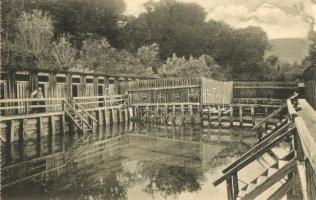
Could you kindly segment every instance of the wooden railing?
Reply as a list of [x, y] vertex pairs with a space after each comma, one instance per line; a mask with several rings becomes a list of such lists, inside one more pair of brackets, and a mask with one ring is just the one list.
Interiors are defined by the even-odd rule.
[[[25, 98], [23, 99], [0, 99], [0, 116], [4, 116], [24, 114], [44, 113], [49, 112], [56, 112], [63, 111], [63, 102], [67, 100], [64, 98], [40, 98], [42, 99], [34, 98]], [[126, 95], [115, 95], [111, 96], [100, 96], [78, 97], [73, 98], [75, 105], [80, 109], [115, 106], [124, 105], [128, 103]]]
[[110, 96], [97, 96], [79, 97], [74, 97], [73, 100], [84, 109], [91, 108], [104, 107], [108, 107], [120, 105], [127, 103], [127, 96], [125, 95], [112, 95]]
[[[75, 115], [78, 116], [84, 124], [85, 123], [88, 127], [92, 128], [92, 127], [88, 120], [79, 112], [70, 104], [66, 101], [63, 101], [64, 106], [63, 104], [63, 106], [66, 113], [68, 113], [68, 116], [72, 118], [73, 122], [75, 122], [77, 121], [70, 116], [72, 116], [69, 112], [69, 110], [77, 114]], [[83, 124], [76, 124], [79, 128], [83, 127]]]
[[78, 110], [82, 111], [85, 115], [86, 115], [92, 120], [97, 123], [98, 122], [96, 118], [91, 114], [87, 111], [86, 112], [86, 108], [85, 110], [82, 105], [81, 105], [76, 101], [74, 99], [73, 104], [75, 109]]
[[40, 113], [45, 112], [62, 111], [62, 103], [64, 99], [65, 98], [44, 98], [40, 99], [34, 98], [27, 98], [23, 99], [1, 99], [0, 102], [0, 106], [1, 104], [0, 110], [1, 116], [10, 115], [23, 114]]
[[237, 176], [237, 172], [245, 167], [249, 164], [254, 161], [265, 153], [277, 144], [282, 141], [287, 137], [293, 134], [295, 129], [294, 127], [289, 129], [285, 132], [280, 134], [280, 132], [279, 131], [267, 138], [267, 139], [262, 141], [243, 155], [241, 159], [235, 162], [225, 169], [225, 174], [215, 181], [213, 182], [214, 186], [218, 185], [222, 182], [229, 179], [232, 176]]
[[[301, 184], [304, 199], [316, 199], [316, 195], [315, 191], [316, 185], [316, 151], [315, 153], [316, 145], [316, 135], [315, 137], [316, 129], [316, 113], [309, 103], [304, 99], [299, 99], [298, 110], [295, 109], [290, 101], [288, 101], [288, 108], [289, 114], [293, 122], [295, 123], [297, 135], [294, 139], [294, 144], [296, 145], [299, 163], [298, 164], [299, 179]], [[304, 168], [300, 169], [301, 165]]]
[[287, 107], [287, 105], [285, 102], [284, 104], [269, 115], [262, 120], [257, 124], [250, 130], [252, 132], [259, 128], [262, 125], [270, 119], [278, 114]]

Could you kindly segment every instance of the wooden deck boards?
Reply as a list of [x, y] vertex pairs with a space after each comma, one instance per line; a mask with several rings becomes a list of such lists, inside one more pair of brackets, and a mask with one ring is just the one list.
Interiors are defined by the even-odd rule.
[[316, 113], [314, 109], [308, 104], [306, 100], [300, 99], [299, 101], [299, 105], [301, 108], [301, 110], [297, 111], [297, 115], [302, 118], [311, 135], [312, 135], [315, 141], [316, 141]]

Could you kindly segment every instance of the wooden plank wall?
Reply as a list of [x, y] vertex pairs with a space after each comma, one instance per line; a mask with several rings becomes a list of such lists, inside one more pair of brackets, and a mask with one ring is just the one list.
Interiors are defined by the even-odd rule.
[[233, 91], [233, 83], [232, 81], [226, 82], [218, 81], [210, 79], [203, 78], [202, 85], [202, 102], [206, 104], [212, 104], [210, 103], [219, 104], [231, 104], [233, 96], [232, 97]]
[[[71, 97], [72, 89], [72, 85], [78, 85], [78, 96], [94, 96], [103, 95], [107, 93], [109, 95], [124, 94], [129, 87], [129, 81], [136, 78], [129, 78], [111, 77], [106, 75], [88, 74], [75, 74], [69, 73], [47, 72], [29, 71], [25, 70], [19, 71], [10, 70], [8, 71], [0, 71], [0, 88], [1, 90], [0, 99], [26, 98], [30, 97], [32, 92], [40, 86], [43, 90], [45, 98], [66, 98]], [[73, 81], [74, 78], [81, 80], [76, 82]], [[98, 87], [102, 88], [102, 93]], [[98, 80], [102, 79], [102, 81]]]
[[199, 77], [190, 77], [188, 78], [166, 78], [162, 79], [146, 80], [142, 80], [134, 81], [130, 83], [129, 90], [133, 90], [141, 88], [161, 88], [165, 87], [166, 88], [180, 86], [186, 86], [199, 85], [202, 83], [202, 79]]
[[190, 78], [180, 78], [148, 80], [134, 81], [129, 83], [129, 88], [130, 102], [131, 104], [144, 103], [159, 103], [182, 102], [200, 102], [200, 96], [202, 79], [197, 77], [192, 77]]
[[234, 81], [233, 98], [262, 98], [283, 99], [287, 99], [294, 91], [297, 87], [297, 83], [293, 82], [281, 82], [261, 81]]
[[305, 82], [305, 97], [311, 106], [315, 109], [316, 109], [316, 80], [309, 80]]

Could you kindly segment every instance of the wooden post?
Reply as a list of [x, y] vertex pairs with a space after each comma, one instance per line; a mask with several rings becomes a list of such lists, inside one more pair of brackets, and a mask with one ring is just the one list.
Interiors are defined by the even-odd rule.
[[[268, 130], [268, 121], [267, 119], [264, 123], [265, 129], [266, 130]], [[265, 107], [265, 117], [269, 116], [268, 115], [268, 107]]]
[[36, 120], [38, 120], [37, 123], [37, 156], [40, 157], [42, 156], [43, 149], [42, 138], [42, 133], [43, 135], [42, 129], [43, 131], [43, 126], [42, 117], [40, 117]]
[[230, 126], [233, 127], [234, 117], [233, 112], [233, 108], [234, 107], [230, 106]]
[[230, 200], [234, 200], [234, 196], [232, 182], [232, 177], [230, 176], [226, 179], [227, 193], [227, 199]]
[[188, 105], [190, 115], [192, 116], [193, 114], [193, 108], [191, 103], [190, 105]]
[[9, 131], [7, 132], [6, 141], [6, 149], [8, 153], [7, 152], [8, 157], [6, 157], [7, 162], [10, 163], [11, 163], [14, 151], [13, 140], [14, 142], [14, 120], [10, 120], [12, 121], [9, 121]]
[[119, 77], [115, 77], [114, 80], [114, 86], [115, 94], [120, 94], [119, 80]]
[[106, 125], [106, 111], [108, 110], [104, 109], [103, 112], [103, 124]]
[[129, 108], [125, 109], [124, 110], [124, 122], [128, 122], [129, 120]]
[[20, 150], [19, 148], [20, 155], [20, 159], [23, 160], [24, 160], [25, 153], [24, 150], [24, 146], [26, 131], [27, 119], [23, 119], [21, 122], [21, 130], [19, 132], [19, 144]]
[[222, 115], [220, 107], [218, 107], [218, 119], [219, 127], [223, 126], [222, 125], [222, 121], [221, 116], [221, 113]]
[[124, 93], [126, 93], [128, 91], [129, 87], [129, 79], [127, 76], [124, 80]]
[[114, 108], [110, 109], [110, 124], [113, 124], [114, 120], [114, 110], [113, 109]]
[[297, 160], [299, 161], [303, 161], [301, 162], [305, 161], [304, 156], [304, 154], [300, 139], [298, 134], [297, 132], [293, 134], [293, 145], [296, 151], [297, 155]]
[[148, 121], [149, 115], [148, 117], [149, 113], [149, 108], [150, 107], [146, 106], [146, 122], [148, 122]]
[[233, 196], [234, 199], [236, 199], [238, 195], [239, 191], [238, 181], [238, 177], [237, 172], [233, 174], [232, 177], [233, 192], [234, 195]]
[[61, 117], [61, 124], [60, 122], [61, 126], [60, 129], [61, 127], [61, 134], [65, 134], [66, 130], [66, 125], [65, 114], [62, 114]]
[[8, 142], [12, 143], [13, 142], [15, 138], [13, 137], [15, 137], [14, 132], [14, 120], [11, 120], [10, 123], [9, 128], [10, 126], [9, 133], [9, 137], [7, 141]]
[[50, 116], [49, 121], [49, 139], [50, 137], [49, 146], [49, 151], [52, 155], [54, 153], [55, 145], [55, 121], [54, 116]]
[[98, 117], [98, 125], [101, 125], [102, 123], [102, 115], [101, 110], [99, 110], [97, 111]]
[[255, 126], [255, 107], [253, 106], [251, 106], [251, 112], [252, 122], [252, 126]]
[[241, 106], [239, 106], [239, 117], [240, 127], [244, 126], [243, 125], [243, 107]]

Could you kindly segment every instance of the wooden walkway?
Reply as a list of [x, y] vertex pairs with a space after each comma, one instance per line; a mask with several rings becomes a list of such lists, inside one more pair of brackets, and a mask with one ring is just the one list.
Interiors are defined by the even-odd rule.
[[300, 99], [299, 101], [299, 105], [301, 108], [301, 110], [297, 111], [297, 116], [302, 118], [306, 126], [316, 142], [316, 113], [314, 109], [310, 106], [306, 100]]

